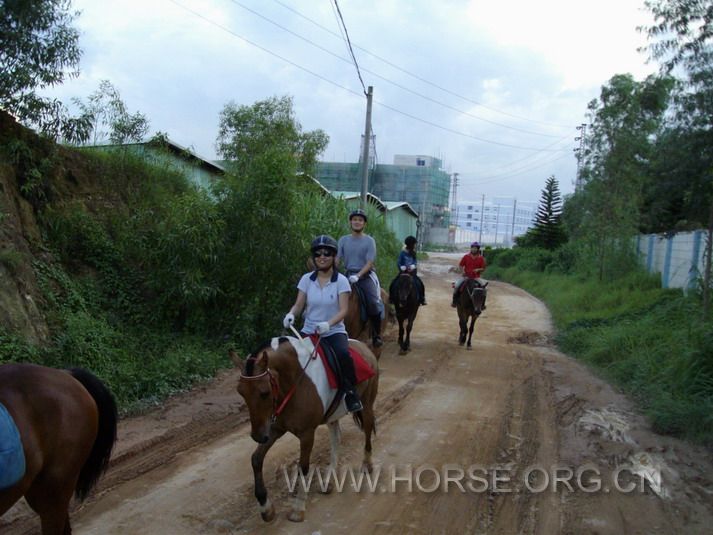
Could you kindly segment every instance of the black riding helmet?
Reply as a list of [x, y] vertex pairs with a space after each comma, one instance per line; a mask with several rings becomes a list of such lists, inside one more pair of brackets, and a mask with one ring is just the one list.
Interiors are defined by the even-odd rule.
[[411, 249], [416, 245], [417, 241], [417, 239], [413, 236], [407, 236], [404, 241], [404, 244], [410, 249]]
[[360, 209], [355, 209], [349, 213], [349, 221], [351, 221], [353, 217], [358, 216], [360, 216], [364, 218], [364, 223], [368, 222], [368, 218], [365, 211], [364, 210], [359, 208]]
[[332, 251], [336, 255], [338, 251], [338, 247], [337, 242], [334, 238], [328, 235], [319, 235], [312, 241], [311, 246], [311, 252], [314, 253], [319, 249], [328, 249]]

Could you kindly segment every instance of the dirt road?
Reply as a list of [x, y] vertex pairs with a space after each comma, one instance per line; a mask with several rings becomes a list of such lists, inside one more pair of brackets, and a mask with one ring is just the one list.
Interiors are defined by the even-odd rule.
[[[377, 406], [378, 424], [373, 459], [379, 478], [373, 489], [353, 490], [349, 477], [342, 492], [321, 495], [313, 482], [304, 523], [295, 525], [286, 519], [290, 498], [283, 468], [289, 475], [298, 456], [298, 442], [292, 437], [283, 437], [268, 454], [264, 469], [267, 487], [279, 514], [272, 524], [264, 524], [257, 513], [249, 458], [256, 445], [250, 438], [245, 409], [235, 390], [236, 371], [227, 371], [209, 385], [178, 397], [152, 413], [123, 421], [114, 462], [95, 496], [72, 513], [74, 532], [81, 535], [257, 533], [302, 534], [503, 533], [642, 534], [709, 533], [713, 524], [713, 486], [710, 456], [704, 449], [653, 434], [625, 397], [549, 345], [552, 329], [545, 305], [520, 289], [494, 281], [490, 286], [487, 310], [477, 323], [471, 352], [457, 345], [457, 317], [449, 305], [452, 255], [433, 255], [420, 269], [427, 287], [429, 305], [420, 309], [412, 337], [412, 352], [400, 357], [391, 331], [380, 361], [381, 379]], [[341, 465], [358, 473], [363, 445], [361, 433], [351, 420], [343, 419]], [[0, 532], [11, 534], [36, 533], [37, 522], [21, 504], [0, 520]], [[312, 461], [323, 469], [329, 462], [329, 438], [325, 427], [318, 432]]]

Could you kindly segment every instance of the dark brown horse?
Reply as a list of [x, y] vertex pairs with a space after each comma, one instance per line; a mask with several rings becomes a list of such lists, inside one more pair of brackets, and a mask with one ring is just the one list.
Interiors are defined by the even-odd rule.
[[[244, 363], [231, 351], [231, 358], [242, 371], [238, 385], [238, 392], [244, 399], [249, 410], [251, 426], [251, 437], [259, 444], [252, 456], [252, 464], [255, 482], [255, 493], [263, 520], [269, 522], [275, 518], [275, 509], [267, 495], [262, 472], [264, 458], [271, 447], [284, 433], [290, 432], [300, 440], [299, 469], [307, 477], [316, 429], [320, 424], [327, 424], [330, 432], [331, 452], [330, 469], [337, 469], [337, 449], [340, 434], [339, 418], [347, 414], [343, 400], [326, 420], [325, 414], [337, 391], [330, 388], [321, 358], [312, 359], [314, 346], [310, 340], [291, 337], [274, 338], [249, 356]], [[350, 339], [349, 344], [359, 352], [376, 373], [373, 377], [357, 385], [357, 390], [364, 406], [363, 410], [353, 414], [354, 420], [363, 431], [365, 438], [363, 468], [371, 473], [371, 436], [375, 429], [374, 403], [378, 388], [378, 362], [365, 343]], [[306, 489], [299, 487], [295, 503], [288, 516], [289, 520], [299, 522], [304, 520], [306, 497]]]
[[[488, 284], [487, 282], [481, 286], [476, 279], [468, 279], [461, 285], [460, 292], [457, 301], [457, 308], [460, 330], [459, 341], [459, 345], [464, 345], [467, 335], [467, 349], [471, 349], [471, 340], [473, 333], [476, 319], [480, 316], [485, 300], [485, 289]], [[470, 317], [470, 327], [467, 323]]]
[[5, 364], [0, 366], [0, 400], [14, 420], [22, 442], [26, 466], [24, 476], [13, 485], [0, 491], [0, 515], [4, 514], [14, 503], [24, 496], [28, 504], [40, 517], [43, 535], [62, 535], [71, 533], [68, 509], [73, 493], [80, 501], [85, 498], [107, 466], [116, 437], [117, 411], [112, 395], [102, 382], [88, 371], [82, 369], [62, 370], [29, 364]]
[[[415, 319], [420, 305], [417, 286], [413, 276], [407, 273], [401, 273], [395, 280], [393, 289], [394, 299], [394, 306], [397, 320], [399, 326], [398, 343], [400, 347], [400, 354], [406, 354], [410, 349], [410, 336]], [[404, 329], [404, 322], [406, 322], [406, 326]]]
[[[348, 312], [344, 319], [344, 323], [349, 337], [356, 340], [360, 340], [367, 344], [376, 357], [380, 358], [382, 347], [374, 348], [371, 342], [372, 340], [370, 333], [371, 329], [369, 318], [363, 319], [361, 311], [361, 301], [358, 293], [352, 283], [352, 290], [349, 296], [349, 301]], [[390, 311], [388, 293], [381, 287], [380, 292], [381, 298], [385, 308], [384, 318], [381, 323], [381, 331], [382, 335], [387, 327], [390, 319]]]

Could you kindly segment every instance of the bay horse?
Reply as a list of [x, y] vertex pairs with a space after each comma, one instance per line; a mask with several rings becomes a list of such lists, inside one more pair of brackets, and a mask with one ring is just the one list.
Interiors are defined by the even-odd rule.
[[0, 366], [0, 400], [12, 418], [19, 434], [25, 459], [25, 473], [18, 481], [0, 491], [0, 516], [23, 496], [32, 509], [40, 516], [42, 535], [63, 535], [71, 533], [68, 509], [73, 493], [80, 500], [84, 500], [107, 467], [116, 438], [117, 410], [112, 395], [105, 385], [89, 371], [79, 368], [63, 370], [31, 364], [8, 363]]
[[[485, 299], [485, 289], [489, 283], [482, 285], [475, 279], [468, 278], [461, 286], [459, 295], [457, 299], [457, 310], [460, 328], [459, 345], [464, 345], [467, 335], [467, 349], [471, 349], [471, 339], [473, 334], [475, 321], [480, 316]], [[471, 319], [469, 328], [467, 324], [469, 318]]]
[[[245, 400], [250, 416], [251, 436], [258, 445], [251, 458], [255, 484], [254, 491], [262, 519], [268, 523], [275, 518], [275, 509], [268, 497], [262, 474], [264, 458], [275, 442], [288, 431], [300, 440], [299, 469], [305, 477], [308, 473], [316, 429], [319, 425], [328, 424], [331, 449], [329, 470], [337, 470], [340, 434], [339, 419], [347, 414], [343, 399], [331, 415], [324, 417], [338, 391], [330, 388], [322, 360], [314, 356], [314, 345], [309, 338], [280, 337], [273, 339], [256, 350], [243, 363], [234, 351], [230, 352], [231, 359], [241, 370], [237, 391]], [[364, 454], [362, 468], [371, 474], [371, 436], [375, 429], [374, 404], [378, 388], [378, 360], [364, 343], [349, 339], [350, 347], [358, 351], [376, 374], [355, 387], [365, 408], [352, 416], [365, 435]], [[305, 518], [306, 489], [299, 486], [294, 504], [288, 515], [289, 520], [300, 523]]]
[[[410, 334], [420, 305], [417, 286], [413, 276], [407, 273], [401, 273], [397, 277], [394, 283], [393, 293], [395, 299], [393, 303], [399, 327], [398, 338], [398, 343], [400, 347], [400, 354], [406, 354], [410, 349]], [[406, 328], [404, 328], [404, 322], [406, 322]]]
[[[360, 340], [366, 343], [379, 360], [383, 347], [374, 348], [371, 342], [371, 324], [369, 318], [363, 318], [362, 313], [362, 305], [360, 295], [354, 284], [351, 284], [351, 291], [349, 297], [347, 314], [343, 320], [349, 337], [356, 340]], [[381, 323], [381, 332], [383, 337], [384, 332], [388, 325], [390, 312], [388, 293], [384, 288], [380, 288], [380, 294], [382, 302], [384, 305], [384, 317]]]

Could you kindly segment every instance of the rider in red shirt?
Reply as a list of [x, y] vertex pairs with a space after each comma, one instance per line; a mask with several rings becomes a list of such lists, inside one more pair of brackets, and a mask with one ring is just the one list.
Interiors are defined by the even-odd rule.
[[[451, 306], [456, 308], [458, 292], [460, 287], [466, 279], [476, 279], [482, 286], [484, 283], [481, 277], [487, 266], [485, 259], [480, 250], [480, 244], [474, 241], [471, 245], [471, 251], [463, 256], [459, 263], [459, 268], [464, 277], [456, 282]], [[482, 309], [486, 309], [484, 303]]]

